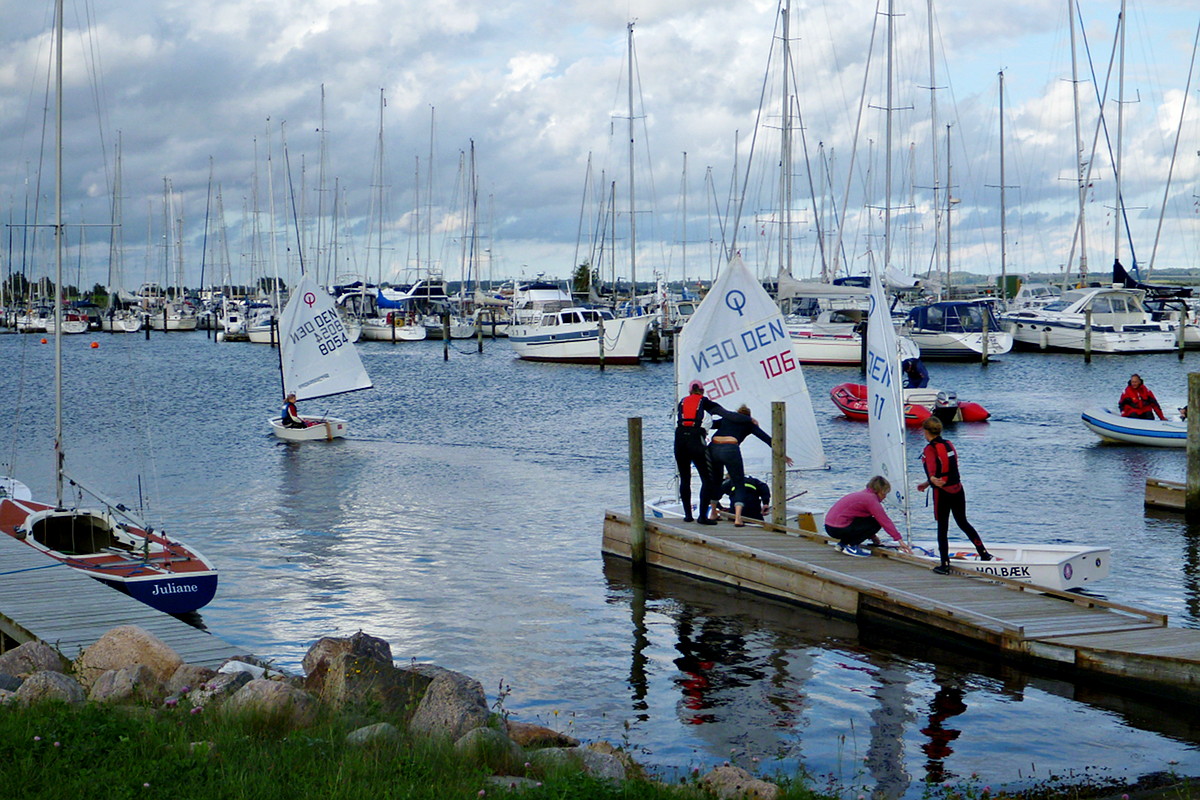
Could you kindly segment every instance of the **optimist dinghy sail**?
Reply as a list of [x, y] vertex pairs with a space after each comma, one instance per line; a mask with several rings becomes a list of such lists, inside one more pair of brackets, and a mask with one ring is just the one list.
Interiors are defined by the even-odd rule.
[[[284, 398], [293, 393], [299, 402], [369, 388], [373, 385], [348, 334], [331, 297], [306, 275], [302, 275], [280, 317], [280, 367]], [[280, 416], [267, 419], [276, 437], [291, 441], [301, 441], [344, 437], [347, 431], [347, 421], [330, 417], [316, 417], [304, 415], [305, 427], [285, 427]]]
[[[786, 402], [786, 433], [787, 455], [794, 460], [794, 468], [827, 468], [827, 464], [806, 382], [778, 307], [738, 256], [721, 271], [712, 287], [681, 332], [677, 344], [677, 397], [686, 395], [691, 380], [702, 380], [708, 398], [733, 411], [742, 403], [750, 407], [761, 427], [769, 432], [771, 402]], [[750, 473], [770, 469], [771, 449], [752, 436], [742, 444], [743, 458]]]
[[284, 397], [293, 392], [300, 401], [371, 388], [372, 383], [328, 293], [320, 289], [310, 277], [303, 275], [280, 316], [280, 353]]
[[905, 412], [900, 369], [900, 348], [881, 281], [878, 275], [872, 275], [869, 307], [866, 375], [871, 469], [891, 482], [892, 490], [885, 502], [890, 511], [901, 513], [907, 529], [908, 513], [908, 486], [905, 439]]

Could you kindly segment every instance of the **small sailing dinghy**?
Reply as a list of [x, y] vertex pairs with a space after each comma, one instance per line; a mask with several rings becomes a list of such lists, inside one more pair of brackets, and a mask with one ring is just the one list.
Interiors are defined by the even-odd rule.
[[1148, 420], [1123, 416], [1112, 409], [1095, 407], [1083, 411], [1081, 417], [1083, 425], [1106, 441], [1119, 443], [1163, 447], [1187, 447], [1188, 424], [1186, 420]]
[[[52, 562], [69, 567], [123, 591], [154, 608], [169, 613], [189, 613], [206, 605], [215, 594], [218, 578], [216, 570], [202, 554], [139, 521], [124, 505], [110, 501], [65, 475], [64, 468], [62, 337], [64, 333], [62, 288], [64, 240], [61, 197], [63, 192], [61, 129], [57, 134], [58, 166], [55, 171], [55, 323], [54, 327], [55, 365], [55, 436], [52, 451], [55, 457], [56, 493], [54, 504], [33, 501], [28, 487], [16, 479], [0, 476], [0, 532], [44, 554]], [[62, 56], [63, 6], [60, 0], [55, 10], [56, 119], [62, 121]], [[64, 480], [91, 495], [101, 506], [93, 508], [65, 504], [63, 488]], [[69, 611], [64, 597], [64, 613], [83, 613], [82, 608]]]
[[[887, 305], [881, 290], [872, 294], [868, 336], [868, 416], [872, 467], [892, 483], [893, 493], [884, 503], [890, 513], [899, 512], [908, 525], [908, 476], [902, 412], [904, 401], [899, 383], [900, 357]], [[950, 552], [951, 566], [1059, 590], [1079, 589], [1110, 575], [1111, 548], [1009, 543], [987, 541], [985, 546], [994, 559], [983, 562], [974, 550]], [[913, 555], [935, 565], [940, 563], [937, 543], [912, 542]]]
[[[745, 403], [760, 421], [760, 426], [768, 430], [771, 403], [782, 400], [786, 407], [786, 450], [796, 469], [824, 469], [827, 464], [806, 381], [778, 307], [738, 256], [734, 258], [723, 270], [678, 337], [676, 357], [676, 393], [684, 397], [692, 380], [704, 382], [706, 397], [732, 411]], [[772, 449], [752, 436], [740, 445], [747, 474], [769, 482]], [[656, 517], [682, 518], [682, 504], [678, 497], [666, 496], [648, 502], [648, 511]], [[787, 516], [791, 520], [810, 512], [788, 505]]]
[[[279, 325], [279, 349], [281, 377], [284, 398], [294, 393], [298, 401], [320, 398], [369, 388], [373, 385], [348, 334], [332, 298], [306, 275], [302, 275], [281, 315]], [[326, 440], [345, 436], [348, 428], [346, 420], [331, 417], [302, 415], [306, 427], [286, 427], [281, 415], [269, 418], [268, 422], [275, 436], [292, 442]]]

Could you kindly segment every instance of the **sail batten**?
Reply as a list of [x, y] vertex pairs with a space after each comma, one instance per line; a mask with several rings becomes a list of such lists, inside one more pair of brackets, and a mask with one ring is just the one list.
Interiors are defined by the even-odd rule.
[[294, 290], [280, 317], [280, 353], [284, 395], [295, 393], [298, 400], [309, 400], [371, 388], [372, 383], [336, 309], [332, 298], [307, 276], [303, 276]]
[[[703, 381], [708, 398], [733, 411], [743, 404], [749, 406], [763, 428], [769, 432], [771, 402], [785, 401], [787, 420], [787, 453], [796, 468], [827, 468], [827, 464], [808, 389], [778, 307], [738, 256], [720, 272], [712, 287], [679, 335], [677, 359], [677, 395], [685, 395], [692, 380]], [[770, 448], [752, 436], [742, 444], [743, 458], [750, 472], [771, 468]]]

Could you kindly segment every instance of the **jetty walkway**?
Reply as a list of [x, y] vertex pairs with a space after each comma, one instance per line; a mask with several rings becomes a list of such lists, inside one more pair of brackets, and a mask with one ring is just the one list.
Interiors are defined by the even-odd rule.
[[[1190, 704], [1200, 703], [1200, 631], [1169, 627], [1166, 615], [1080, 594], [1050, 590], [999, 577], [956, 570], [954, 577], [931, 574], [929, 562], [895, 551], [878, 550], [871, 558], [850, 558], [838, 552], [824, 535], [795, 528], [734, 527], [728, 521], [715, 528], [676, 520], [646, 518], [646, 564], [774, 597], [862, 622], [882, 623], [927, 635], [947, 637], [967, 646], [1078, 678], [1090, 678], [1163, 697], [1175, 697]], [[608, 510], [604, 517], [603, 552], [631, 559], [631, 523], [629, 515]]]
[[185, 662], [218, 668], [226, 659], [247, 654], [230, 644], [173, 616], [156, 610], [67, 566], [51, 561], [30, 547], [5, 535], [0, 535], [0, 634], [0, 639], [18, 643], [39, 640], [57, 649], [66, 657], [72, 660], [112, 628], [123, 625], [135, 625], [154, 635], [173, 648]]

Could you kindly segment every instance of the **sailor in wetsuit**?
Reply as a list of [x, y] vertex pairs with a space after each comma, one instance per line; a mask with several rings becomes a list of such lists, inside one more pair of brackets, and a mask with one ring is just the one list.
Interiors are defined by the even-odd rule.
[[699, 511], [701, 522], [708, 522], [708, 504], [716, 498], [706, 444], [707, 431], [703, 426], [704, 414], [717, 415], [728, 413], [725, 409], [704, 395], [705, 390], [702, 381], [694, 380], [689, 384], [689, 393], [677, 404], [677, 424], [674, 441], [674, 453], [680, 480], [679, 490], [684, 512], [684, 521], [693, 522], [691, 499], [691, 469], [694, 464], [701, 480]]
[[299, 416], [296, 404], [296, 395], [290, 392], [286, 397], [281, 416], [281, 421], [284, 428], [306, 428], [307, 424], [304, 419]]
[[[765, 512], [769, 510], [771, 497], [770, 489], [766, 483], [752, 476], [746, 475], [743, 482], [743, 517], [753, 520], [765, 520]], [[734, 485], [732, 480], [726, 480], [721, 487], [721, 497], [729, 496], [732, 500], [738, 487]]]
[[965, 495], [959, 473], [957, 453], [953, 444], [941, 437], [944, 425], [935, 417], [929, 417], [923, 424], [923, 432], [928, 442], [922, 454], [922, 461], [928, 480], [918, 485], [917, 489], [922, 492], [930, 486], [933, 490], [933, 500], [937, 530], [940, 564], [932, 570], [939, 574], [949, 574], [948, 524], [952, 514], [956, 524], [967, 536], [975, 547], [980, 559], [984, 561], [992, 560], [977, 531], [966, 518]]
[[[743, 404], [736, 413], [726, 412], [719, 420], [709, 447], [709, 455], [714, 476], [723, 475], [723, 470], [727, 470], [735, 488], [733, 499], [735, 517], [734, 526], [739, 527], [743, 526], [742, 517], [745, 504], [745, 472], [739, 444], [752, 434], [769, 446], [772, 442], [771, 436], [763, 431], [750, 415], [750, 409]], [[793, 460], [789, 457], [785, 460], [789, 466], [793, 464]]]

